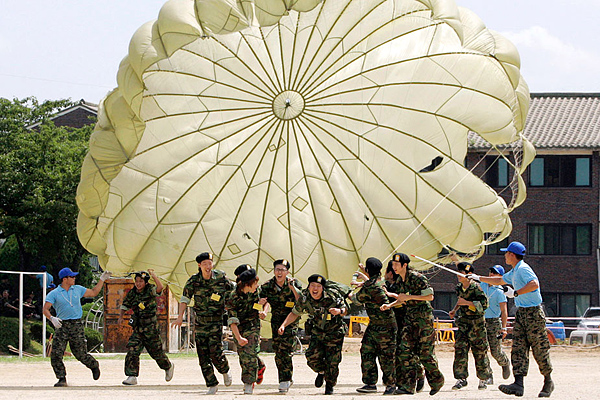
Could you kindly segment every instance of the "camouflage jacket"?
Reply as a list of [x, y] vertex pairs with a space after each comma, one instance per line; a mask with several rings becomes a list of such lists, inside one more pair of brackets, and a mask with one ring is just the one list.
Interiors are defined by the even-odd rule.
[[240, 293], [236, 290], [231, 291], [226, 298], [225, 307], [229, 314], [228, 325], [237, 324], [242, 328], [246, 328], [260, 326], [260, 319], [258, 313], [263, 310], [263, 306], [258, 303], [261, 296], [261, 288], [258, 288], [256, 292]]
[[[276, 278], [273, 277], [261, 286], [261, 297], [266, 298], [271, 307], [272, 321], [279, 321], [283, 322], [294, 306], [296, 301], [293, 291], [290, 289], [288, 283], [281, 287], [276, 283]], [[297, 279], [293, 279], [293, 285], [300, 296], [303, 288], [301, 284]]]
[[317, 332], [332, 332], [341, 329], [345, 329], [345, 325], [343, 321], [343, 317], [340, 314], [335, 316], [329, 313], [329, 308], [342, 308], [349, 309], [344, 299], [335, 292], [325, 288], [323, 292], [323, 296], [318, 300], [313, 299], [307, 288], [303, 290], [300, 297], [292, 310], [293, 314], [300, 315], [307, 313], [312, 324], [313, 331]]
[[369, 324], [380, 325], [395, 324], [394, 314], [392, 310], [383, 311], [379, 310], [381, 305], [390, 303], [384, 289], [384, 282], [375, 277], [365, 282], [358, 292], [350, 295], [350, 300], [359, 305], [364, 305], [365, 308], [370, 320]]
[[[409, 269], [406, 275], [406, 280], [403, 280], [401, 276], [398, 276], [395, 285], [395, 293], [402, 293], [412, 295], [424, 295], [433, 294], [433, 290], [430, 285], [428, 279], [422, 274]], [[429, 301], [423, 301], [409, 300], [404, 306], [406, 309], [405, 314], [423, 313], [430, 313], [433, 309]]]
[[148, 318], [156, 315], [157, 307], [156, 297], [157, 295], [155, 286], [148, 283], [140, 293], [135, 286], [127, 293], [120, 309], [127, 310], [131, 309], [136, 317]]
[[457, 318], [465, 317], [468, 318], [484, 317], [485, 310], [488, 306], [488, 299], [484, 292], [476, 282], [472, 282], [465, 290], [461, 283], [457, 284], [455, 291], [456, 291], [457, 297], [473, 302], [475, 306], [460, 306], [456, 314]]
[[213, 270], [211, 279], [204, 279], [201, 272], [191, 276], [188, 280], [183, 290], [181, 301], [187, 303], [192, 299], [194, 300], [194, 308], [197, 320], [204, 318], [215, 319], [214, 323], [223, 316], [225, 300], [227, 296], [234, 288], [234, 283], [229, 280], [224, 272], [219, 270]]

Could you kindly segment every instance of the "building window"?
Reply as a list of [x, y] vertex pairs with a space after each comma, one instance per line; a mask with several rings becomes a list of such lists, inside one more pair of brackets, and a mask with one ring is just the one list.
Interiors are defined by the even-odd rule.
[[485, 180], [488, 185], [492, 187], [507, 187], [510, 181], [509, 174], [509, 165], [507, 161], [503, 158], [499, 156], [487, 156], [486, 159], [486, 165]]
[[454, 306], [457, 300], [456, 294], [453, 292], [436, 292], [434, 296], [433, 305], [434, 309], [438, 310], [450, 311]]
[[590, 224], [583, 224], [579, 225], [571, 224], [528, 224], [529, 244], [529, 254], [546, 255], [591, 255], [592, 227]]
[[505, 253], [500, 250], [502, 248], [507, 248], [509, 243], [509, 239], [508, 237], [497, 243], [487, 245], [486, 248], [486, 254], [491, 255], [502, 255]]
[[559, 294], [560, 306], [560, 315], [566, 317], [579, 317], [583, 315], [583, 314], [590, 305], [591, 296], [588, 294]]
[[590, 186], [591, 165], [589, 156], [540, 156], [534, 159], [529, 168], [530, 172], [529, 181], [530, 186], [565, 187], [583, 187]]

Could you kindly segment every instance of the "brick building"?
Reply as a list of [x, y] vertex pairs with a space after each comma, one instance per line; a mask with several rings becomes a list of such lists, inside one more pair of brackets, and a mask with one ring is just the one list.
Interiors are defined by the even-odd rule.
[[[65, 126], [75, 128], [80, 128], [95, 122], [91, 118], [97, 117], [98, 111], [98, 105], [93, 103], [87, 102], [82, 99], [77, 103], [54, 114], [50, 119], [54, 122], [55, 126]], [[41, 124], [41, 122], [28, 126], [29, 130], [34, 128]]]
[[[497, 263], [505, 266], [503, 255], [498, 249], [515, 240], [525, 243], [528, 253], [526, 260], [534, 269], [539, 278], [545, 306], [549, 316], [579, 316], [589, 305], [599, 305], [600, 279], [600, 248], [599, 244], [600, 196], [600, 93], [589, 94], [577, 93], [562, 94], [556, 93], [532, 94], [525, 135], [536, 147], [537, 155], [524, 176], [527, 186], [527, 200], [511, 214], [513, 230], [505, 243], [488, 246], [485, 255], [474, 263], [478, 273], [487, 275], [487, 268]], [[511, 177], [510, 168], [505, 161], [490, 153], [485, 141], [473, 136], [470, 142], [466, 165], [471, 169], [482, 157], [486, 158], [473, 171], [499, 192], [506, 187]], [[455, 298], [452, 292], [457, 279], [446, 272], [441, 272], [432, 278], [436, 294], [435, 307], [447, 310], [453, 306]]]

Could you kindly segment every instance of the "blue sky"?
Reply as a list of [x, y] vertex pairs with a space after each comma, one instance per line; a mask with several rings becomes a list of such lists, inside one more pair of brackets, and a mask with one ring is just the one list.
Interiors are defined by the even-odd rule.
[[[129, 40], [138, 27], [150, 20], [155, 19], [164, 0], [65, 0], [55, 1], [33, 0], [2, 0], [0, 6], [0, 97], [8, 98], [34, 96], [41, 100], [65, 98], [80, 99], [98, 103], [116, 84], [116, 73], [120, 61], [126, 54]], [[501, 33], [515, 43], [521, 54], [522, 72], [532, 92], [600, 92], [600, 28], [597, 19], [600, 14], [600, 0], [457, 0], [458, 5], [474, 10], [490, 28]]]

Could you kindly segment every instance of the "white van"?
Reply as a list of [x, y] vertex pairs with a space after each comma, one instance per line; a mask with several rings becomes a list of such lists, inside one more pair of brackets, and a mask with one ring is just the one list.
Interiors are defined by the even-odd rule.
[[600, 330], [576, 330], [571, 333], [569, 340], [570, 345], [590, 346], [599, 345], [600, 343]]

